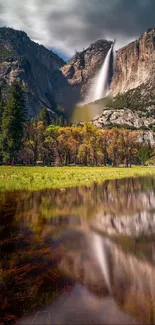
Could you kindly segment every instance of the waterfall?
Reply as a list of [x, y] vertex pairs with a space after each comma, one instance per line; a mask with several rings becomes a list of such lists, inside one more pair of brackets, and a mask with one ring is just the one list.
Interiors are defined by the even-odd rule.
[[96, 86], [95, 88], [93, 101], [103, 98], [106, 94], [108, 90], [108, 81], [109, 69], [111, 53], [113, 49], [113, 43], [112, 45], [108, 52], [104, 62], [100, 71], [98, 75]]
[[108, 89], [109, 85], [108, 84], [108, 78], [109, 74], [110, 62], [111, 54], [113, 50], [114, 43], [113, 43], [110, 48], [107, 54], [100, 71], [94, 79], [91, 86], [90, 90], [85, 101], [85, 105], [87, 103], [93, 102], [102, 98], [106, 96]]

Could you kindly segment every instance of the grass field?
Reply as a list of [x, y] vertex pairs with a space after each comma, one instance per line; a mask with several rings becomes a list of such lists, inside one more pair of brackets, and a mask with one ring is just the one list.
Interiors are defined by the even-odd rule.
[[59, 188], [76, 186], [81, 185], [89, 185], [94, 182], [103, 182], [104, 180], [117, 179], [128, 177], [144, 176], [149, 175], [155, 175], [155, 167], [138, 167], [126, 168], [118, 167], [120, 168], [104, 167], [41, 167], [24, 167], [0, 166], [0, 191], [9, 190], [18, 190], [23, 189], [34, 190], [38, 190], [48, 188]]

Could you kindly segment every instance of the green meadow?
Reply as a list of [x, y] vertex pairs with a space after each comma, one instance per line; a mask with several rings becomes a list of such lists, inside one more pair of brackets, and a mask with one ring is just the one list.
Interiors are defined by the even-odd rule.
[[155, 175], [155, 167], [133, 167], [129, 168], [119, 167], [115, 168], [109, 167], [27, 167], [19, 166], [21, 167], [9, 166], [0, 166], [0, 191], [11, 190], [20, 190], [25, 189], [34, 191], [49, 188], [60, 188], [77, 186], [82, 185], [89, 185], [94, 182], [103, 182], [104, 180], [117, 179], [128, 177], [146, 176], [151, 175]]

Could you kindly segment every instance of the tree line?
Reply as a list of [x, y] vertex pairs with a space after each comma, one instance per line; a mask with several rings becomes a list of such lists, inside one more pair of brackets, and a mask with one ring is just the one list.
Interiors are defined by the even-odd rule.
[[28, 120], [26, 111], [24, 97], [21, 85], [16, 81], [11, 85], [10, 95], [7, 101], [4, 101], [0, 92], [0, 129], [1, 133], [0, 138], [0, 164], [12, 164], [34, 165], [38, 164], [49, 165], [82, 165], [89, 166], [110, 165], [114, 166], [125, 165], [127, 168], [133, 164], [144, 164], [153, 154], [154, 149], [148, 144], [139, 143], [140, 132], [116, 128], [110, 129], [98, 129], [95, 125], [86, 122], [80, 125], [68, 126], [62, 126], [60, 122], [54, 120], [51, 124], [51, 119], [47, 109], [43, 108], [38, 116]]

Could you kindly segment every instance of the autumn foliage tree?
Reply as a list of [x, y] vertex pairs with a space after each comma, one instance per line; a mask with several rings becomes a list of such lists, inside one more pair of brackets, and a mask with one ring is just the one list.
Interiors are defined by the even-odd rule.
[[36, 120], [32, 120], [26, 127], [24, 142], [24, 147], [22, 153], [24, 158], [24, 151], [26, 159], [31, 156], [30, 163], [37, 163], [38, 160], [47, 165], [51, 165], [51, 164], [63, 166], [70, 165], [76, 165], [95, 166], [104, 165], [102, 166], [110, 165], [114, 166], [125, 165], [127, 168], [133, 164], [139, 164], [143, 144], [139, 143], [139, 131], [130, 131], [132, 130], [114, 128], [110, 130], [106, 129], [102, 130], [90, 123], [85, 123], [79, 126], [68, 126], [64, 127], [51, 124], [47, 126], [42, 121]]

